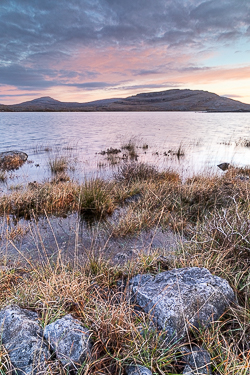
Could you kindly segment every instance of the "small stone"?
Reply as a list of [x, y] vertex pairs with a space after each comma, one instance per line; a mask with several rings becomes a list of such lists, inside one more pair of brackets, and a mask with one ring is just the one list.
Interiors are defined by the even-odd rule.
[[230, 164], [225, 162], [224, 163], [220, 163], [222, 164], [217, 165], [220, 169], [224, 171], [228, 170]]
[[90, 333], [87, 329], [83, 327], [79, 321], [75, 319], [69, 314], [58, 320], [46, 326], [44, 332], [44, 336], [53, 350], [56, 354], [58, 361], [59, 359], [64, 367], [77, 368], [81, 366], [84, 362], [91, 351]]
[[126, 366], [126, 374], [129, 375], [152, 375], [152, 372], [150, 370], [143, 366], [137, 365], [128, 365], [130, 366]]
[[184, 360], [187, 364], [185, 368], [184, 369], [183, 374], [187, 374], [190, 373], [190, 369], [192, 374], [203, 375], [212, 375], [211, 360], [210, 354], [207, 351], [196, 346], [192, 346], [191, 350], [189, 349], [187, 354], [184, 356]]
[[234, 178], [238, 179], [242, 181], [246, 181], [244, 182], [249, 181], [249, 176], [239, 175]]

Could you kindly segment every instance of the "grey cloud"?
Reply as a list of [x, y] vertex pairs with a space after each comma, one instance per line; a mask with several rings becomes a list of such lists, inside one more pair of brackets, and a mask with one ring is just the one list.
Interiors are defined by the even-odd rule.
[[241, 37], [242, 35], [243, 34], [238, 31], [231, 31], [227, 32], [224, 32], [219, 34], [218, 36], [218, 40], [227, 41], [225, 42], [235, 40]]
[[95, 46], [104, 47], [108, 45], [139, 45], [145, 43], [161, 43], [173, 45], [184, 45], [202, 42], [205, 34], [209, 38], [215, 40], [217, 31], [218, 37], [230, 39], [242, 35], [242, 26], [249, 26], [250, 2], [243, 0], [226, 0], [222, 1], [212, 0], [208, 1], [158, 0], [114, 0], [63, 0], [56, 2], [49, 0], [26, 0], [21, 2], [17, 0], [13, 0], [9, 2], [4, 1], [0, 6], [0, 55], [2, 60], [17, 62], [31, 56], [39, 58], [36, 54], [40, 52], [52, 54], [56, 52], [61, 53], [71, 54], [81, 46]]
[[[39, 87], [44, 88], [59, 84], [66, 85], [70, 79], [76, 79], [80, 82], [84, 82], [97, 77], [99, 72], [85, 72], [83, 63], [83, 72], [53, 71], [54, 67], [63, 60], [70, 60], [72, 56], [77, 55], [80, 48], [87, 47], [103, 50], [107, 47], [122, 47], [131, 46], [138, 50], [147, 46], [153, 47], [162, 45], [182, 50], [191, 46], [194, 52], [222, 43], [229, 43], [245, 36], [250, 37], [250, 4], [249, 0], [154, 0], [62, 0], [58, 1], [44, 0], [1, 0], [0, 5], [0, 84], [11, 84], [20, 87]], [[136, 74], [140, 75], [157, 74], [157, 69], [144, 66], [143, 60]], [[82, 88], [91, 89], [85, 83], [78, 83]]]
[[226, 95], [222, 95], [223, 97], [230, 98], [242, 98], [242, 96], [233, 94], [232, 95], [228, 94], [224, 94]]
[[180, 67], [177, 69], [174, 70], [178, 70], [180, 72], [188, 72], [205, 71], [213, 69], [211, 67], [203, 66], [204, 67], [196, 66], [183, 66], [185, 67]]
[[[32, 91], [36, 88], [44, 89], [56, 86], [74, 87], [76, 88], [89, 90], [98, 89], [103, 89], [121, 84], [119, 83], [112, 83], [97, 81], [74, 83], [69, 83], [69, 78], [73, 78], [78, 77], [77, 73], [65, 71], [42, 70], [31, 69], [25, 68], [19, 65], [14, 65], [10, 66], [0, 67], [0, 85], [12, 85], [24, 90], [30, 90]], [[66, 80], [59, 78], [66, 77]]]
[[73, 86], [78, 88], [82, 88], [90, 90], [93, 89], [102, 88], [113, 87], [114, 85], [113, 83], [101, 82], [85, 82], [87, 83], [83, 83], [69, 84], [65, 86]]
[[53, 80], [49, 81], [45, 78], [45, 73], [31, 69], [26, 68], [19, 65], [12, 65], [0, 67], [0, 82], [1, 84], [17, 86], [20, 89], [42, 88], [46, 88], [54, 86]]
[[165, 90], [175, 87], [179, 87], [181, 85], [178, 83], [172, 83], [164, 82], [166, 83], [158, 84], [150, 84], [134, 85], [130, 85], [120, 86], [113, 89], [132, 90], [138, 89], [142, 90], [159, 89], [161, 88]]
[[[0, 97], [4, 98], [9, 97], [27, 97], [28, 94], [26, 93], [24, 94], [6, 94], [4, 95], [0, 94]], [[32, 95], [40, 95], [40, 93], [38, 92], [33, 92], [32, 90]]]
[[157, 69], [142, 69], [138, 70], [139, 69], [135, 70], [130, 70], [131, 73], [136, 76], [140, 76], [155, 75], [162, 74], [163, 72], [163, 70]]
[[221, 1], [216, 0], [212, 0], [208, 1], [204, 1], [190, 11], [190, 19], [196, 22], [196, 30], [203, 33], [207, 33], [219, 31], [220, 33], [227, 32], [233, 32], [238, 31], [241, 35], [242, 26], [249, 24], [249, 17], [250, 5], [249, 1], [245, 0], [237, 1], [239, 0], [225, 0]]

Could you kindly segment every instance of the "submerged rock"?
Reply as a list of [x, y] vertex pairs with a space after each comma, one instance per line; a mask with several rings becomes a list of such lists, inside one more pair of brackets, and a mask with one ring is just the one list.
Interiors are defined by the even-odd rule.
[[60, 360], [63, 366], [66, 367], [76, 368], [82, 365], [86, 359], [91, 350], [90, 333], [87, 329], [83, 327], [79, 321], [75, 319], [69, 314], [58, 320], [46, 326], [44, 332], [44, 336], [49, 343], [51, 347], [56, 354], [58, 360]]
[[25, 162], [27, 160], [28, 156], [26, 153], [19, 151], [8, 151], [6, 152], [1, 152], [0, 155], [0, 168], [4, 170], [13, 170], [17, 169], [22, 166]]
[[140, 306], [143, 310], [151, 315], [154, 321], [160, 329], [166, 331], [166, 340], [178, 340], [184, 337], [188, 329], [194, 327], [207, 326], [213, 321], [218, 319], [235, 299], [234, 293], [228, 282], [220, 277], [214, 276], [205, 268], [192, 267], [192, 268], [173, 269], [173, 270], [160, 273], [154, 276], [148, 274], [138, 275], [131, 279], [130, 284], [132, 295], [132, 300]]
[[47, 343], [43, 339], [43, 332], [40, 326], [39, 327], [38, 317], [36, 313], [19, 307], [14, 305], [11, 305], [0, 311], [0, 329], [1, 341], [8, 352], [11, 362], [15, 369], [18, 375], [38, 374], [40, 372], [47, 370], [46, 362], [50, 359], [50, 354]]
[[152, 375], [152, 372], [150, 370], [143, 366], [137, 365], [128, 365], [130, 366], [126, 366], [126, 374], [129, 375]]

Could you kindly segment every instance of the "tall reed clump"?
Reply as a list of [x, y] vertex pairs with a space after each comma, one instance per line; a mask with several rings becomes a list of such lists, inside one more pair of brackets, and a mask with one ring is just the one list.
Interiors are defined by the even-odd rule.
[[128, 142], [124, 143], [121, 147], [122, 150], [124, 150], [128, 151], [129, 156], [132, 160], [137, 158], [136, 145], [136, 138], [132, 137], [133, 138], [130, 138]]
[[68, 166], [68, 160], [66, 157], [62, 156], [55, 156], [57, 157], [51, 158], [49, 159], [48, 164], [52, 173], [56, 174], [57, 173], [64, 172], [67, 170]]
[[78, 206], [79, 186], [73, 183], [65, 183], [61, 182], [57, 183], [47, 183], [40, 184], [38, 183], [31, 183], [24, 189], [7, 194], [0, 197], [0, 216], [6, 214], [13, 215], [17, 218], [23, 217], [28, 218], [32, 215], [43, 215], [45, 211], [49, 214], [65, 215], [64, 214], [78, 209]]
[[1, 170], [0, 171], [0, 182], [5, 182], [7, 179], [7, 175], [5, 171]]
[[85, 181], [85, 183], [80, 186], [79, 195], [79, 208], [82, 213], [88, 213], [100, 215], [111, 214], [115, 208], [114, 199], [112, 195], [112, 185], [98, 178]]

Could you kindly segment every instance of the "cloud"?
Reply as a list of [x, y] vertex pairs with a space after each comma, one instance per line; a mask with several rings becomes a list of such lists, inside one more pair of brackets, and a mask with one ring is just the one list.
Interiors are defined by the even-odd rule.
[[[43, 89], [50, 88], [54, 86], [60, 86], [73, 87], [81, 89], [85, 89], [90, 90], [100, 88], [104, 89], [105, 88], [115, 86], [120, 83], [100, 82], [96, 81], [86, 82], [80, 82], [72, 83], [68, 82], [70, 78], [74, 78], [79, 76], [76, 72], [64, 71], [42, 70], [44, 71], [28, 68], [26, 68], [19, 65], [11, 65], [9, 66], [0, 67], [0, 85], [6, 85], [15, 86], [20, 89], [26, 90]], [[57, 79], [59, 75], [61, 79]], [[62, 79], [64, 76], [66, 80]]]
[[[206, 72], [210, 67], [203, 66], [201, 52], [218, 50], [226, 45], [231, 45], [238, 41], [248, 42], [250, 35], [250, 2], [246, 0], [135, 0], [62, 0], [58, 1], [44, 0], [1, 0], [0, 7], [0, 85], [11, 85], [23, 90], [47, 90], [57, 86], [73, 87], [79, 90], [95, 90], [119, 87], [123, 79], [134, 80], [130, 87], [139, 88], [160, 86], [160, 76], [162, 76], [161, 82], [169, 79], [169, 73], [193, 74]], [[158, 81], [144, 82], [150, 78]]]
[[[19, 97], [27, 97], [27, 93], [23, 94], [20, 94], [16, 93], [14, 94], [0, 94], [0, 97], [4, 98], [8, 97], [9, 98], [16, 97], [14, 98]], [[38, 95], [41, 93], [37, 92], [33, 92], [32, 94], [34, 95]]]
[[33, 88], [31, 89], [38, 88], [46, 88], [54, 86], [53, 80], [47, 80], [43, 72], [34, 69], [30, 69], [23, 67], [20, 65], [13, 64], [13, 65], [4, 66], [0, 67], [0, 84], [5, 85], [10, 85], [18, 87], [16, 88], [28, 89]]
[[229, 94], [223, 94], [225, 95], [220, 95], [227, 98], [242, 98], [242, 96], [241, 95]]
[[234, 40], [244, 35], [243, 28], [249, 26], [249, 20], [250, 3], [246, 1], [230, 0], [219, 1], [215, 0], [208, 1], [174, 0], [147, 0], [146, 5], [144, 0], [115, 0], [61, 0], [60, 2], [26, 0], [21, 2], [17, 0], [11, 1], [2, 1], [0, 7], [0, 52], [1, 60], [6, 63], [16, 63], [30, 59], [37, 61], [44, 57], [48, 60], [59, 59], [75, 54], [79, 48], [84, 46], [102, 48], [109, 46], [122, 46], [135, 45], [139, 47], [143, 45], [152, 43], [156, 44], [179, 45], [185, 46], [202, 43], [206, 40]]

